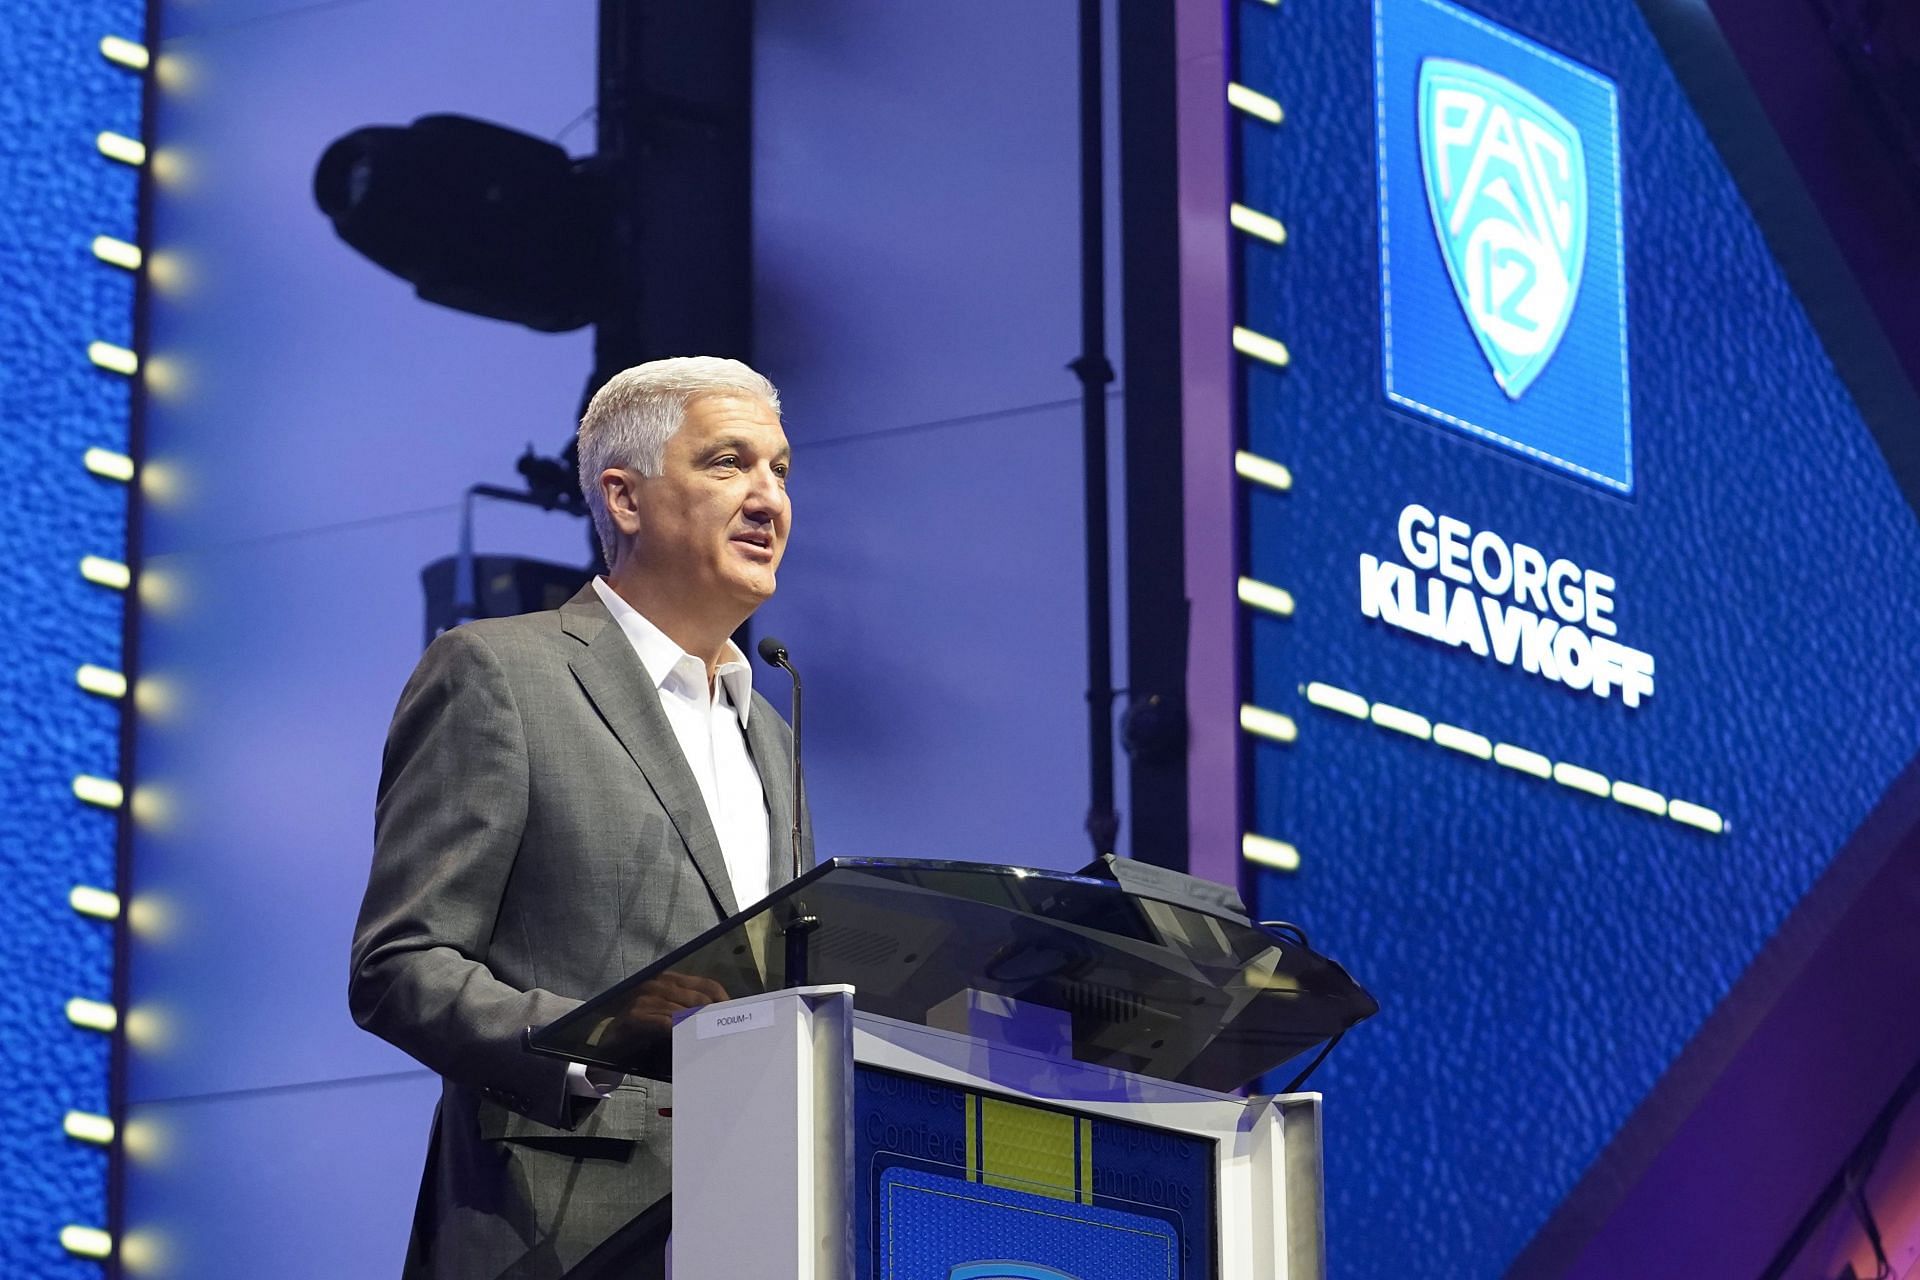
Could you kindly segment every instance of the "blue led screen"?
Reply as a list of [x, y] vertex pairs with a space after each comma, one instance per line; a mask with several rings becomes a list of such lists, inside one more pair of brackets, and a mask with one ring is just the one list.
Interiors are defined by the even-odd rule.
[[132, 344], [134, 279], [89, 251], [96, 235], [136, 240], [138, 171], [101, 155], [95, 141], [102, 130], [140, 138], [142, 76], [102, 57], [102, 36], [141, 37], [146, 5], [131, 0], [58, 5], [8, 4], [0, 17], [0, 114], [10, 125], [0, 140], [0, 449], [0, 558], [8, 572], [5, 608], [0, 610], [0, 831], [0, 970], [6, 977], [0, 1008], [7, 1030], [0, 1053], [0, 1092], [7, 1097], [9, 1122], [0, 1130], [0, 1255], [6, 1274], [59, 1280], [100, 1275], [102, 1264], [63, 1249], [62, 1228], [107, 1226], [107, 1152], [64, 1133], [66, 1112], [109, 1113], [110, 1036], [70, 1023], [65, 1004], [73, 996], [112, 1003], [114, 924], [79, 915], [68, 903], [74, 886], [115, 887], [117, 813], [76, 799], [76, 776], [120, 779], [119, 702], [79, 689], [75, 672], [83, 663], [120, 670], [123, 596], [80, 576], [82, 557], [125, 560], [127, 485], [90, 473], [83, 461], [89, 449], [128, 450], [129, 382], [89, 362], [89, 343]]
[[1251, 893], [1263, 917], [1299, 921], [1381, 999], [1382, 1013], [1350, 1036], [1313, 1082], [1326, 1091], [1329, 1244], [1333, 1276], [1498, 1275], [1540, 1229], [1920, 747], [1920, 528], [1747, 206], [1633, 0], [1379, 0], [1237, 4], [1233, 78], [1285, 106], [1282, 124], [1236, 114], [1236, 200], [1283, 223], [1286, 241], [1238, 237], [1239, 324], [1287, 344], [1288, 364], [1242, 359], [1241, 447], [1288, 467], [1292, 486], [1243, 485], [1243, 574], [1288, 593], [1292, 612], [1244, 608], [1245, 700], [1297, 724], [1295, 741], [1247, 736], [1248, 829], [1299, 849], [1298, 873], [1260, 872]]

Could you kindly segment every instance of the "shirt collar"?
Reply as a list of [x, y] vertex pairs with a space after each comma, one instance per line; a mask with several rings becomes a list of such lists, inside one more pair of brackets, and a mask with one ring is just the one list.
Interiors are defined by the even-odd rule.
[[[689, 654], [610, 587], [600, 576], [593, 579], [593, 588], [630, 643], [657, 689], [665, 689], [697, 701], [705, 700], [705, 662]], [[738, 647], [729, 639], [716, 672], [721, 695], [730, 703], [744, 731], [751, 711], [752, 685], [751, 667]]]

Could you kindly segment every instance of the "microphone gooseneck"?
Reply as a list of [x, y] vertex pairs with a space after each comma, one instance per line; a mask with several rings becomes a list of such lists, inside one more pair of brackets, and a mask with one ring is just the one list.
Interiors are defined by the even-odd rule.
[[803, 864], [802, 843], [801, 735], [802, 731], [802, 683], [799, 673], [792, 663], [784, 645], [773, 636], [765, 636], [756, 645], [759, 656], [769, 665], [784, 670], [792, 681], [792, 704], [793, 759], [791, 803], [792, 818], [790, 855], [792, 876], [797, 879], [807, 867]]

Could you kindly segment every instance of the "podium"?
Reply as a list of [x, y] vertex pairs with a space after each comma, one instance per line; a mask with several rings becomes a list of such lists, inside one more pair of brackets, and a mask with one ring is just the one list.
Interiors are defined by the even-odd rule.
[[1224, 889], [1133, 865], [1118, 880], [979, 864], [878, 859], [830, 860], [527, 1038], [531, 1050], [673, 1083], [673, 1272], [679, 1280], [1315, 1280], [1324, 1275], [1318, 1094], [1240, 1096], [1233, 1091], [1309, 1050], [1324, 1051], [1378, 1006], [1338, 965], [1313, 951], [1296, 931], [1252, 924]]

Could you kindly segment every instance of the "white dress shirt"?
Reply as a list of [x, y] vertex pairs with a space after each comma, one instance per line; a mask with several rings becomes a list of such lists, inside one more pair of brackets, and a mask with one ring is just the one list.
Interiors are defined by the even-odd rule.
[[710, 688], [705, 661], [688, 654], [596, 576], [593, 586], [634, 648], [655, 687], [655, 691], [704, 800], [723, 853], [737, 905], [744, 907], [764, 898], [770, 889], [770, 842], [765, 791], [744, 735], [751, 710], [752, 674], [744, 654], [729, 641]]
[[[710, 687], [705, 662], [685, 651], [608, 586], [599, 576], [592, 584], [638, 656], [698, 786], [721, 847], [736, 902], [742, 908], [764, 898], [771, 888], [769, 820], [763, 783], [748, 748], [745, 731], [752, 704], [752, 671], [743, 654], [729, 641]], [[575, 1063], [569, 1074], [569, 1091], [586, 1096], [605, 1096], [619, 1076]]]

